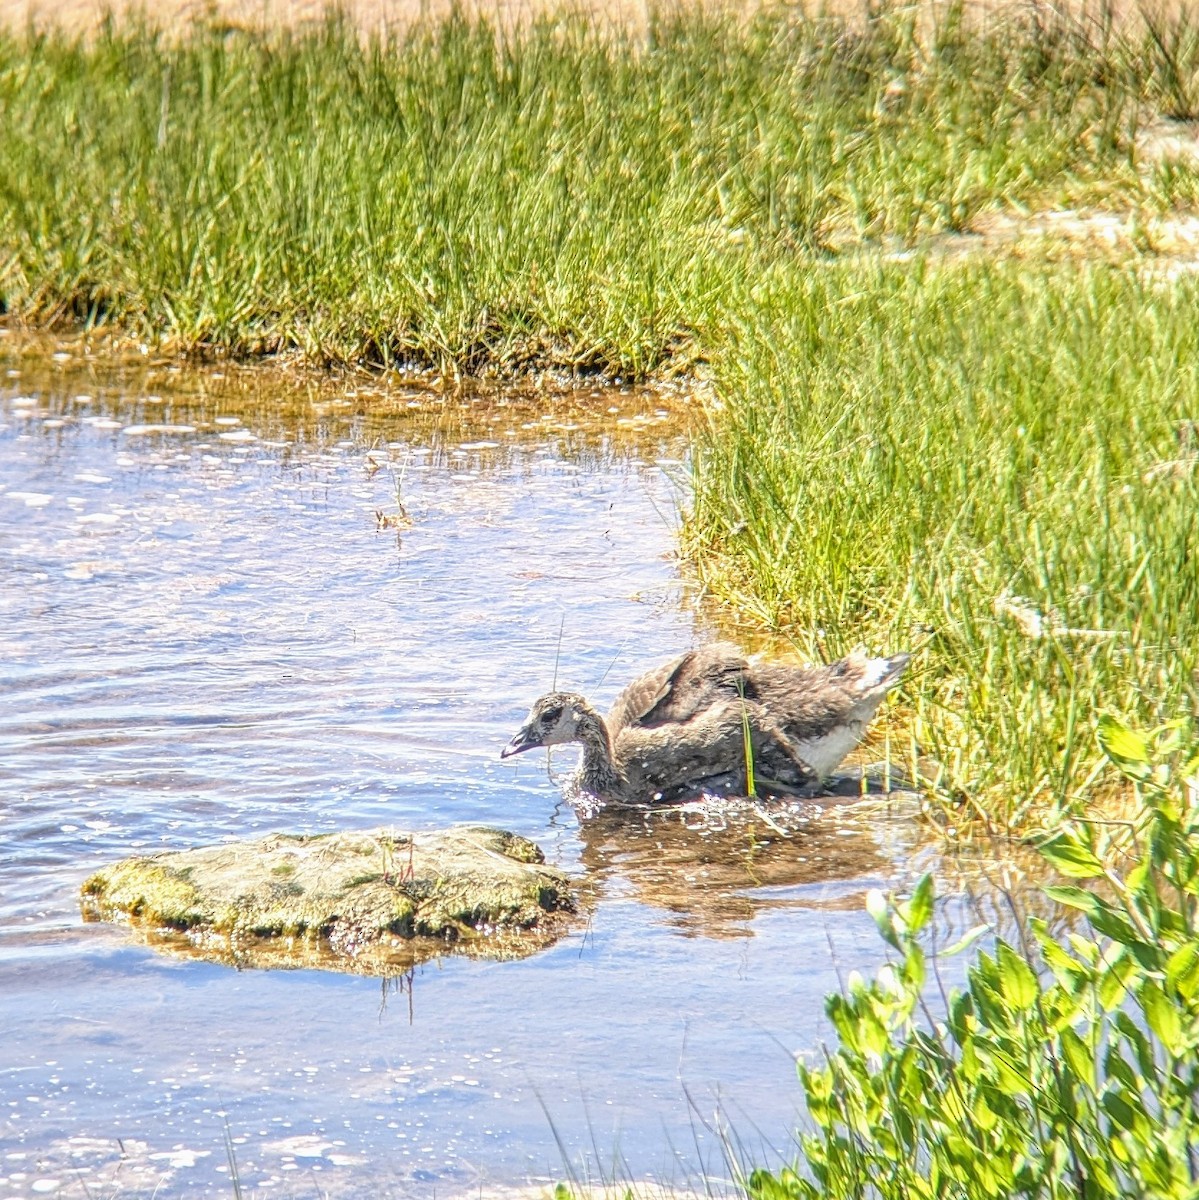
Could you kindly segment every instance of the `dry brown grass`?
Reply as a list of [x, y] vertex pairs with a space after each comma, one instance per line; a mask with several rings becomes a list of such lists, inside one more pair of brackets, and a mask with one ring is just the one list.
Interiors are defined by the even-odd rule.
[[[321, 19], [330, 7], [339, 7], [366, 32], [411, 25], [419, 19], [444, 17], [454, 6], [454, 0], [342, 0], [335, 5], [326, 0], [151, 0], [143, 3], [113, 0], [0, 0], [0, 21], [18, 28], [31, 23], [40, 28], [55, 24], [73, 31], [86, 32], [97, 27], [107, 12], [119, 17], [142, 13], [154, 23], [169, 27], [197, 19], [209, 19], [242, 27], [298, 25]], [[489, 18], [502, 28], [518, 25], [534, 17], [565, 8], [586, 13], [598, 21], [637, 26], [644, 25], [651, 4], [644, 0], [539, 0], [458, 0], [457, 7], [468, 13]], [[753, 13], [761, 7], [759, 0], [721, 0], [715, 6], [708, 0], [705, 6]]]
[[[134, 14], [147, 16], [151, 22], [170, 29], [201, 18], [240, 27], [296, 26], [321, 19], [332, 6], [346, 12], [364, 32], [409, 26], [422, 19], [441, 19], [455, 7], [469, 14], [493, 20], [501, 28], [512, 28], [536, 17], [565, 10], [587, 14], [598, 22], [636, 28], [645, 26], [649, 12], [683, 5], [753, 16], [773, 0], [0, 0], [0, 22], [18, 28], [31, 24], [41, 29], [53, 25], [84, 33], [96, 28], [109, 12], [121, 19]], [[1097, 19], [1109, 10], [1119, 22], [1142, 11], [1172, 12], [1189, 0], [1063, 0], [1047, 7]], [[784, 0], [785, 6], [845, 16], [864, 13], [878, 2], [870, 0]], [[977, 16], [1015, 7], [1028, 7], [1031, 0], [969, 0], [967, 7]], [[932, 13], [946, 6], [946, 0], [914, 0], [914, 6]]]

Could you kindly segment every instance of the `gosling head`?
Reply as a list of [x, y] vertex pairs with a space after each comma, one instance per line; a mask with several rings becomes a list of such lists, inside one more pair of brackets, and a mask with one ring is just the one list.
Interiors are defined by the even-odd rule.
[[566, 743], [579, 740], [579, 725], [586, 702], [583, 697], [572, 693], [554, 692], [541, 697], [534, 703], [524, 724], [500, 754], [505, 758], [530, 749]]

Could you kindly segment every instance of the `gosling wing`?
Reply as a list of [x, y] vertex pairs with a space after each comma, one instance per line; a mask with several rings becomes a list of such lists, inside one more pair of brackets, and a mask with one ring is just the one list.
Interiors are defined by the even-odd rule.
[[638, 726], [650, 727], [689, 721], [710, 706], [740, 696], [748, 664], [734, 645], [726, 643], [712, 643], [692, 650], [638, 678], [620, 693], [605, 720], [614, 737], [623, 729]]

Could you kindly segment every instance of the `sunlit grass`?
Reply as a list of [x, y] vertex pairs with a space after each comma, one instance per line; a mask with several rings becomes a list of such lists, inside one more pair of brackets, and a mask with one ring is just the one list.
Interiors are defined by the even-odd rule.
[[459, 372], [551, 366], [635, 376], [688, 368], [719, 345], [721, 297], [776, 264], [807, 270], [833, 243], [914, 241], [930, 233], [966, 229], [981, 211], [1138, 186], [1128, 142], [1158, 85], [1151, 61], [1089, 25], [1030, 8], [970, 29], [952, 6], [936, 23], [907, 5], [855, 23], [779, 8], [747, 24], [692, 8], [653, 20], [647, 35], [597, 28], [582, 17], [549, 18], [504, 36], [460, 16], [372, 42], [337, 17], [314, 29], [252, 33], [198, 24], [181, 36], [123, 24], [90, 41], [0, 33], [0, 306], [23, 320], [109, 322], [181, 348], [211, 346], [249, 354], [297, 347], [319, 361], [413, 362]]
[[936, 235], [970, 230], [989, 213], [1095, 203], [1149, 218], [1195, 211], [1199, 173], [1185, 156], [1141, 164], [1135, 134], [1151, 119], [1189, 115], [1199, 93], [1199, 40], [1188, 12], [1122, 28], [1029, 5], [968, 23], [955, 8], [881, 7], [864, 19], [811, 18], [788, 6], [746, 23], [692, 9], [653, 19], [646, 34], [596, 28], [581, 16], [546, 19], [504, 35], [460, 17], [371, 41], [335, 17], [315, 29], [251, 33], [199, 25], [168, 37], [139, 26], [112, 27], [91, 42], [0, 33], [0, 308], [17, 321], [104, 324], [169, 347], [253, 354], [299, 349], [318, 362], [408, 363], [454, 373], [556, 369], [631, 378], [698, 371], [713, 377], [718, 398], [695, 458], [696, 495], [685, 544], [714, 595], [817, 656], [839, 654], [858, 642], [920, 655], [906, 686], [911, 747], [941, 797], [1004, 826], [1085, 800], [1096, 760], [1082, 726], [1097, 705], [1150, 724], [1190, 702], [1199, 617], [1199, 576], [1189, 558], [1196, 530], [1196, 478], [1174, 440], [1179, 421], [1198, 417], [1196, 281], [1153, 260], [1161, 222], [1132, 229], [1126, 267], [1087, 265], [1078, 246], [1059, 263], [939, 261], [925, 254]]
[[732, 301], [735, 345], [720, 368], [721, 407], [713, 414], [699, 454], [688, 545], [713, 593], [767, 626], [779, 628], [810, 656], [835, 657], [863, 640], [879, 651], [918, 649], [907, 692], [912, 708], [911, 732], [943, 798], [981, 802], [996, 825], [1014, 824], [1083, 799], [1097, 759], [1087, 714], [1106, 706], [1148, 724], [1189, 710], [1195, 696], [1199, 587], [1193, 552], [1199, 532], [1199, 469], [1186, 423], [1199, 417], [1199, 282], [1145, 283], [1135, 272], [1100, 266], [975, 263], [924, 269], [844, 267], [802, 277], [778, 275]]

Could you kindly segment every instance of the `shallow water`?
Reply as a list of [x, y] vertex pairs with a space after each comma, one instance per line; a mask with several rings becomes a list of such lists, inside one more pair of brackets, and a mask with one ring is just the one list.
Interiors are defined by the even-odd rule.
[[[227, 1138], [243, 1189], [260, 1194], [454, 1193], [582, 1176], [697, 1186], [701, 1173], [727, 1176], [723, 1132], [759, 1162], [788, 1153], [799, 1100], [792, 1054], [812, 1051], [826, 1033], [821, 1000], [850, 969], [870, 970], [883, 956], [860, 896], [908, 875], [914, 828], [882, 813], [865, 823], [829, 814], [793, 838], [680, 812], [647, 827], [577, 819], [541, 760], [497, 758], [533, 698], [556, 678], [606, 703], [636, 669], [710, 635], [671, 556], [683, 444], [684, 404], [628, 392], [572, 395], [552, 405], [489, 395], [458, 401], [356, 381], [285, 384], [279, 376], [89, 359], [74, 345], [58, 357], [0, 357], [0, 1023], [0, 1199], [87, 1188], [189, 1196], [232, 1195]], [[546, 952], [516, 963], [446, 958], [390, 982], [319, 971], [244, 971], [160, 953], [115, 926], [81, 923], [76, 892], [91, 869], [121, 856], [280, 829], [311, 831], [380, 825], [426, 828], [457, 821], [493, 822], [538, 840], [551, 860], [593, 881], [599, 900], [587, 924]], [[410, 528], [380, 523], [397, 512], [397, 485]]]

